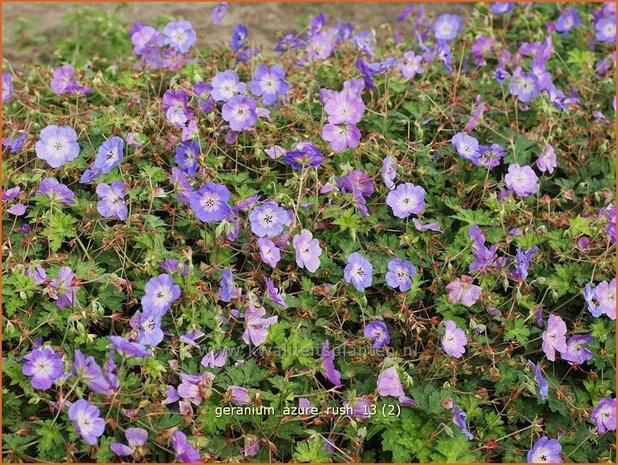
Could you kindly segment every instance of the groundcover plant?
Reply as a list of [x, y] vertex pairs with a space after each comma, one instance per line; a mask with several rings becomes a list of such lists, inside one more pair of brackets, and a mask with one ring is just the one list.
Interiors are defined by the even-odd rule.
[[3, 461], [195, 462], [200, 461], [403, 462], [615, 462], [615, 438], [615, 4], [494, 3], [441, 15], [428, 15], [421, 4], [408, 5], [390, 26], [370, 32], [318, 13], [281, 38], [274, 51], [254, 43], [246, 26], [221, 26], [228, 4], [213, 4], [210, 32], [230, 37], [220, 48], [200, 49], [198, 35], [187, 19], [166, 18], [152, 24], [125, 24], [112, 13], [82, 8], [69, 19], [82, 28], [81, 38], [59, 37], [51, 66], [28, 65], [18, 72], [5, 62], [2, 84], [3, 118]]

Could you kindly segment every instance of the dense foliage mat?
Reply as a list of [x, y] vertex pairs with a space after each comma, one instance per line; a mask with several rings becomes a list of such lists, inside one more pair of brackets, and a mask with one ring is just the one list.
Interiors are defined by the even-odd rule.
[[275, 51], [261, 49], [241, 23], [229, 30], [223, 21], [228, 5], [215, 5], [211, 33], [232, 33], [229, 45], [203, 50], [189, 21], [166, 18], [155, 24], [123, 24], [113, 13], [81, 8], [68, 19], [81, 33], [59, 38], [49, 67], [35, 64], [18, 71], [3, 63], [3, 461], [175, 461], [580, 462], [615, 461], [615, 97], [615, 12], [613, 4], [497, 4], [476, 5], [464, 15], [426, 15], [422, 5], [409, 6], [380, 31], [361, 31], [320, 14], [281, 40]]

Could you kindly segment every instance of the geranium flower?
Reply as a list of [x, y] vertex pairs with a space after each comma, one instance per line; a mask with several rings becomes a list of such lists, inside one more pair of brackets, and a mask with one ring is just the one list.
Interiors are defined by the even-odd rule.
[[541, 89], [539, 81], [537, 77], [534, 73], [526, 72], [522, 71], [519, 66], [513, 73], [509, 86], [509, 90], [512, 95], [517, 97], [520, 102], [527, 103], [539, 96]]
[[231, 39], [232, 51], [237, 52], [242, 49], [245, 44], [248, 37], [248, 28], [244, 24], [240, 23], [234, 27], [233, 33]]
[[561, 455], [562, 448], [557, 439], [550, 439], [546, 437], [542, 437], [537, 441], [529, 451], [527, 455], [527, 463], [562, 463], [563, 461]]
[[555, 361], [555, 355], [556, 351], [561, 352], [567, 352], [566, 337], [567, 328], [565, 323], [559, 315], [551, 314], [548, 319], [546, 330], [542, 334], [542, 349], [549, 361]]
[[600, 283], [594, 288], [590, 284], [587, 284], [583, 294], [586, 301], [589, 312], [595, 317], [598, 317], [603, 314], [606, 314], [610, 319], [615, 320], [616, 316], [616, 281], [614, 277], [610, 282], [604, 281]]
[[597, 429], [597, 434], [602, 434], [608, 431], [616, 431], [616, 399], [611, 397], [607, 397], [600, 400], [596, 407], [593, 410], [590, 417]]
[[136, 449], [145, 445], [146, 445], [148, 437], [148, 432], [141, 428], [136, 428], [132, 427], [125, 430], [125, 435], [128, 445], [117, 442], [110, 443], [110, 450], [120, 456], [130, 456], [134, 454]]
[[456, 279], [447, 285], [446, 288], [448, 292], [448, 302], [454, 304], [460, 303], [466, 307], [470, 307], [476, 303], [481, 296], [482, 290], [480, 286], [473, 284], [474, 278], [463, 274], [461, 277]]
[[250, 304], [249, 309], [244, 315], [245, 323], [245, 330], [242, 336], [243, 341], [248, 344], [252, 344], [258, 346], [265, 342], [268, 334], [268, 329], [271, 325], [276, 323], [279, 320], [277, 316], [266, 318], [262, 318], [266, 313], [265, 309], [261, 307], [257, 308]]
[[128, 213], [128, 208], [125, 201], [126, 191], [125, 184], [121, 181], [113, 181], [110, 185], [103, 183], [99, 184], [96, 189], [96, 192], [100, 199], [97, 205], [97, 210], [102, 217], [111, 218], [115, 217], [122, 221], [126, 220]]
[[203, 222], [217, 222], [223, 220], [229, 212], [230, 208], [228, 203], [232, 195], [225, 185], [209, 182], [189, 195], [189, 200], [190, 206], [196, 217]]
[[518, 245], [516, 255], [515, 265], [516, 265], [515, 269], [511, 273], [511, 277], [520, 283], [524, 282], [528, 275], [528, 270], [532, 259], [534, 255], [538, 252], [539, 248], [536, 246], [531, 247], [530, 249], [524, 252], [522, 251], [521, 246]]
[[252, 457], [256, 455], [259, 451], [261, 447], [260, 441], [258, 437], [252, 434], [247, 434], [244, 436], [244, 440], [243, 455], [246, 457]]
[[231, 302], [232, 299], [241, 297], [241, 291], [236, 285], [234, 281], [233, 275], [230, 269], [227, 268], [222, 271], [222, 277], [220, 281], [220, 290], [218, 296], [222, 301], [227, 302]]
[[453, 406], [453, 421], [462, 432], [469, 441], [475, 439], [468, 429], [466, 419], [467, 421], [467, 413]]
[[102, 436], [105, 428], [105, 423], [104, 419], [100, 418], [100, 411], [98, 407], [90, 404], [85, 399], [80, 399], [72, 403], [68, 411], [68, 417], [72, 420], [76, 430], [89, 445], [96, 445], [98, 441], [98, 437]]
[[317, 239], [313, 239], [313, 235], [308, 229], [303, 229], [300, 233], [293, 238], [293, 245], [296, 255], [296, 263], [300, 268], [304, 268], [313, 273], [320, 267], [320, 260], [319, 258], [322, 253], [322, 250]]
[[180, 460], [185, 463], [195, 463], [200, 462], [201, 457], [198, 451], [194, 447], [190, 445], [185, 434], [177, 430], [174, 434], [171, 441], [173, 449]]
[[358, 291], [363, 292], [367, 287], [371, 286], [373, 266], [368, 260], [358, 253], [354, 252], [348, 256], [347, 263], [344, 272], [344, 277], [347, 282], [352, 284]]
[[221, 2], [213, 8], [211, 12], [212, 22], [215, 25], [220, 25], [228, 10], [229, 6], [228, 2]]
[[196, 42], [196, 33], [189, 22], [185, 20], [181, 20], [177, 21], [171, 22], [164, 27], [163, 32], [165, 36], [165, 45], [167, 45], [181, 53], [187, 53], [192, 45]]
[[215, 376], [211, 373], [206, 371], [201, 375], [191, 375], [184, 373], [180, 373], [181, 383], [177, 388], [177, 392], [180, 398], [185, 399], [197, 406], [201, 404], [206, 398], [206, 393], [212, 386]]
[[335, 364], [335, 353], [330, 348], [330, 344], [327, 338], [323, 343], [321, 347], [322, 371], [326, 379], [332, 384], [336, 387], [342, 386], [341, 379], [341, 373], [336, 369]]
[[513, 2], [496, 2], [492, 4], [491, 8], [494, 13], [500, 15], [504, 14], [510, 11], [515, 7], [515, 3]]
[[340, 153], [350, 148], [355, 148], [360, 144], [361, 132], [357, 127], [351, 124], [345, 124], [335, 125], [328, 123], [322, 129], [322, 138], [329, 143], [332, 150], [338, 153]]
[[365, 110], [365, 106], [360, 96], [348, 90], [344, 90], [335, 94], [328, 98], [324, 105], [324, 109], [328, 116], [328, 122], [334, 125], [345, 124], [355, 125], [360, 122], [363, 114]]
[[424, 72], [424, 68], [422, 66], [423, 59], [422, 55], [417, 55], [412, 51], [407, 51], [403, 54], [403, 58], [398, 61], [397, 66], [401, 72], [404, 78], [409, 79], [413, 79], [417, 74], [421, 74]]
[[493, 245], [488, 249], [485, 245], [485, 238], [479, 226], [473, 223], [468, 232], [468, 236], [474, 241], [473, 247], [473, 255], [476, 260], [469, 265], [469, 271], [472, 273], [479, 271], [488, 272], [494, 265], [498, 245]]
[[80, 85], [74, 77], [75, 73], [73, 66], [69, 65], [63, 65], [54, 71], [50, 85], [51, 90], [57, 95], [68, 94], [66, 93], [86, 95], [90, 93], [91, 89], [88, 87]]
[[489, 146], [481, 145], [478, 146], [479, 157], [471, 159], [471, 162], [477, 166], [483, 167], [490, 170], [495, 168], [499, 166], [501, 161], [507, 154], [504, 148], [498, 144], [493, 144]]
[[257, 121], [257, 108], [255, 100], [251, 97], [239, 96], [234, 96], [225, 103], [222, 108], [222, 118], [227, 122], [233, 131], [240, 132], [253, 127]]
[[192, 177], [196, 175], [198, 166], [198, 157], [200, 150], [199, 142], [196, 140], [191, 140], [181, 143], [175, 150], [175, 161], [178, 165], [180, 170]]
[[18, 135], [10, 135], [5, 137], [2, 141], [2, 146], [9, 148], [10, 153], [17, 153], [23, 146], [28, 136], [28, 132], [24, 132]]
[[388, 266], [388, 271], [385, 277], [386, 283], [392, 288], [401, 290], [399, 292], [406, 292], [411, 289], [412, 282], [412, 278], [416, 273], [416, 269], [412, 263], [408, 261], [404, 261], [396, 258], [389, 261]]
[[284, 154], [284, 162], [296, 170], [302, 170], [307, 168], [320, 166], [324, 160], [324, 156], [316, 146], [307, 142], [300, 142], [294, 150], [288, 151]]
[[67, 306], [78, 307], [79, 303], [77, 299], [77, 293], [80, 288], [79, 281], [73, 272], [70, 267], [64, 266], [59, 269], [57, 277], [52, 279], [49, 284], [49, 294], [52, 299], [56, 301], [56, 305], [60, 310]]
[[464, 159], [469, 160], [473, 160], [480, 157], [479, 146], [477, 139], [475, 138], [460, 132], [460, 133], [455, 134], [451, 140], [452, 145], [454, 146], [459, 156]]
[[63, 126], [47, 125], [40, 133], [40, 140], [35, 144], [35, 149], [37, 157], [46, 161], [51, 167], [56, 168], [63, 166], [64, 164], [77, 158], [80, 152], [80, 148], [77, 139], [77, 135], [74, 129], [67, 126]]
[[343, 406], [346, 412], [351, 411], [348, 416], [351, 418], [358, 421], [362, 421], [367, 419], [371, 417], [372, 403], [368, 399], [360, 398], [355, 398], [350, 401], [344, 401]]
[[270, 300], [283, 308], [288, 308], [287, 304], [281, 295], [279, 291], [275, 286], [273, 282], [270, 278], [266, 277], [265, 281], [267, 289], [267, 296]]
[[569, 362], [571, 364], [582, 364], [591, 359], [592, 359], [593, 355], [592, 351], [586, 346], [594, 341], [591, 335], [576, 335], [569, 338], [566, 342], [566, 351], [560, 354], [562, 359]]
[[539, 392], [541, 400], [545, 400], [548, 396], [548, 392], [549, 386], [547, 381], [543, 375], [540, 363], [535, 364], [529, 360], [528, 363], [534, 368], [535, 376], [535, 380], [539, 387]]
[[151, 278], [145, 285], [145, 293], [141, 300], [142, 307], [146, 311], [150, 311], [159, 315], [164, 315], [171, 307], [176, 300], [180, 297], [181, 291], [180, 286], [174, 284], [172, 276], [165, 274], [160, 274], [159, 276]]
[[581, 19], [575, 8], [571, 7], [561, 13], [558, 19], [555, 24], [556, 31], [562, 34], [566, 34], [581, 24]]
[[397, 398], [402, 405], [407, 405], [414, 406], [416, 401], [406, 396], [397, 371], [397, 367], [393, 366], [380, 372], [377, 382], [377, 391], [379, 395], [384, 397], [389, 396]]
[[281, 257], [279, 248], [268, 238], [259, 238], [257, 242], [259, 249], [260, 256], [263, 262], [267, 264], [273, 268], [275, 268]]
[[124, 143], [123, 139], [117, 136], [114, 136], [103, 143], [98, 150], [97, 155], [92, 169], [100, 174], [106, 174], [119, 165], [123, 158], [123, 153]]
[[616, 40], [616, 15], [610, 15], [610, 16], [603, 18], [595, 23], [595, 36], [598, 41], [603, 42], [614, 43]]
[[267, 201], [252, 209], [249, 215], [249, 219], [252, 232], [259, 237], [275, 237], [282, 233], [284, 228], [290, 224], [290, 216], [288, 211], [279, 206], [275, 201]]
[[40, 195], [45, 195], [50, 201], [52, 205], [73, 205], [76, 203], [74, 199], [74, 193], [65, 185], [61, 183], [55, 178], [43, 178], [41, 181], [35, 194]]
[[138, 358], [148, 357], [152, 356], [152, 353], [146, 349], [144, 345], [138, 343], [129, 341], [125, 338], [118, 336], [110, 336], [108, 337], [114, 348], [118, 350], [122, 354], [127, 357], [140, 357]]
[[254, 71], [253, 80], [249, 82], [249, 87], [253, 95], [261, 97], [262, 101], [265, 105], [271, 105], [275, 103], [278, 98], [288, 93], [290, 86], [285, 80], [286, 73], [282, 67], [275, 65], [269, 67], [263, 63]]
[[397, 160], [393, 156], [389, 155], [384, 157], [382, 164], [381, 174], [385, 185], [388, 189], [392, 189], [395, 186], [394, 181], [396, 177], [397, 171]]
[[399, 218], [406, 218], [412, 214], [419, 215], [423, 213], [425, 209], [425, 201], [426, 191], [422, 187], [409, 183], [399, 185], [388, 193], [386, 200], [386, 204], [391, 208], [394, 215]]
[[201, 360], [200, 364], [205, 367], [210, 368], [219, 368], [224, 367], [227, 361], [228, 355], [227, 349], [224, 349], [216, 353], [213, 351], [208, 352]]
[[461, 30], [462, 26], [462, 20], [460, 16], [449, 14], [441, 14], [433, 24], [433, 31], [436, 39], [445, 40], [453, 40]]
[[229, 398], [233, 405], [246, 405], [250, 403], [249, 391], [245, 388], [238, 386], [229, 385], [226, 392], [226, 397]]
[[72, 374], [84, 381], [92, 391], [102, 394], [107, 395], [112, 393], [114, 387], [106, 375], [96, 361], [92, 356], [85, 357], [79, 349], [77, 349], [74, 354]]
[[230, 69], [222, 72], [218, 72], [212, 79], [212, 88], [210, 94], [216, 103], [220, 101], [226, 102], [236, 95], [243, 95], [246, 91], [246, 84], [240, 82], [237, 72]]
[[365, 328], [364, 332], [364, 336], [370, 340], [374, 348], [380, 348], [386, 345], [390, 342], [390, 334], [386, 325], [383, 321], [378, 320], [374, 320], [368, 324]]
[[457, 327], [455, 322], [451, 320], [447, 320], [445, 323], [445, 333], [441, 340], [442, 347], [446, 353], [456, 358], [461, 358], [465, 351], [465, 346], [467, 345], [467, 341], [464, 330]]
[[9, 72], [3, 72], [2, 75], [2, 103], [6, 102], [12, 98], [14, 93], [12, 81], [12, 74]]
[[61, 356], [55, 353], [53, 349], [49, 347], [35, 349], [23, 357], [26, 362], [22, 367], [22, 371], [25, 376], [31, 377], [31, 384], [34, 389], [41, 390], [48, 390], [52, 385], [55, 380], [61, 378], [64, 373], [64, 367]]
[[521, 166], [518, 164], [513, 164], [508, 167], [508, 172], [504, 177], [507, 188], [512, 191], [518, 196], [523, 198], [537, 193], [539, 188], [538, 183], [538, 178], [530, 166]]
[[178, 199], [181, 203], [186, 204], [190, 203], [190, 197], [193, 192], [192, 187], [188, 179], [186, 174], [176, 167], [172, 167], [171, 172], [170, 181], [173, 185], [176, 192], [178, 196]]

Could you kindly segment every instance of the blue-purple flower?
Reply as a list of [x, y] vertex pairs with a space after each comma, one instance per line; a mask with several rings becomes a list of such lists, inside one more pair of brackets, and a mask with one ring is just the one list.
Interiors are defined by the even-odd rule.
[[446, 353], [456, 358], [461, 358], [465, 351], [465, 346], [467, 345], [467, 341], [464, 330], [457, 327], [455, 322], [451, 320], [447, 320], [445, 323], [445, 332], [441, 340], [442, 347]]
[[397, 367], [393, 366], [382, 370], [378, 376], [377, 385], [377, 391], [380, 396], [391, 396], [397, 398], [402, 405], [407, 405], [411, 406], [415, 405], [415, 401], [405, 395], [405, 393], [397, 371]]
[[508, 189], [514, 192], [518, 196], [523, 198], [537, 193], [539, 188], [538, 181], [538, 177], [530, 166], [521, 166], [518, 164], [513, 164], [508, 167], [508, 172], [504, 177], [505, 183]]
[[416, 274], [416, 269], [411, 262], [402, 260], [396, 258], [389, 261], [388, 266], [388, 271], [385, 277], [386, 282], [390, 287], [401, 290], [399, 292], [407, 292], [411, 288], [413, 276]]
[[228, 10], [229, 6], [229, 2], [220, 2], [212, 9], [211, 13], [212, 23], [215, 25], [220, 25]]
[[35, 193], [38, 195], [45, 195], [49, 200], [51, 204], [56, 206], [63, 205], [73, 205], [76, 203], [74, 199], [74, 193], [65, 185], [61, 183], [55, 178], [45, 178], [40, 181], [39, 187]]
[[75, 429], [89, 445], [96, 445], [100, 436], [102, 436], [105, 428], [105, 421], [100, 416], [100, 409], [82, 398], [72, 403], [68, 411], [68, 416], [73, 422]]
[[48, 347], [34, 349], [24, 357], [25, 362], [22, 368], [23, 374], [31, 378], [31, 384], [33, 388], [40, 390], [48, 390], [56, 379], [60, 378], [64, 373], [64, 367], [61, 356], [55, 353], [53, 349]]
[[383, 321], [379, 320], [374, 320], [366, 326], [364, 332], [364, 336], [371, 341], [374, 348], [380, 348], [390, 343], [390, 334], [386, 325]]
[[548, 320], [546, 328], [542, 335], [542, 349], [549, 361], [555, 361], [555, 355], [557, 351], [562, 353], [567, 351], [566, 336], [567, 328], [565, 323], [560, 316], [554, 314], [550, 314]]
[[313, 238], [313, 234], [307, 229], [303, 229], [300, 233], [293, 238], [293, 245], [296, 255], [296, 263], [300, 268], [304, 268], [313, 273], [320, 267], [320, 260], [319, 258], [322, 253], [322, 250], [317, 239]]
[[230, 128], [234, 131], [239, 132], [246, 130], [254, 126], [257, 121], [257, 106], [255, 101], [252, 97], [238, 96], [234, 96], [225, 103], [222, 108], [222, 118], [229, 123]]
[[277, 316], [266, 318], [262, 318], [266, 313], [265, 309], [260, 307], [257, 308], [249, 304], [249, 310], [244, 314], [245, 324], [245, 330], [241, 338], [248, 344], [252, 344], [258, 346], [265, 342], [268, 334], [268, 328], [277, 322], [278, 318]]
[[248, 36], [248, 28], [244, 24], [240, 23], [234, 27], [233, 33], [231, 39], [232, 51], [236, 52], [240, 51], [244, 46], [247, 40]]
[[595, 424], [597, 433], [602, 434], [608, 431], [616, 431], [616, 399], [611, 397], [607, 397], [600, 400], [597, 406], [593, 410], [591, 414], [591, 421]]
[[40, 139], [36, 144], [35, 149], [37, 157], [46, 161], [51, 167], [56, 168], [60, 167], [78, 157], [80, 150], [75, 130], [67, 126], [48, 125], [40, 132]]
[[164, 27], [163, 32], [165, 39], [165, 44], [181, 53], [187, 53], [196, 40], [196, 33], [189, 22], [185, 20], [181, 20], [177, 21], [171, 22]]
[[300, 142], [294, 150], [287, 151], [284, 155], [284, 162], [296, 170], [302, 170], [307, 168], [320, 166], [324, 160], [324, 156], [316, 146], [307, 142]]
[[2, 103], [6, 102], [12, 98], [13, 94], [12, 74], [9, 72], [3, 72], [2, 75]]
[[229, 202], [231, 194], [225, 185], [208, 182], [199, 189], [189, 195], [189, 200], [190, 206], [196, 217], [203, 222], [217, 222], [226, 218], [230, 210]]
[[201, 457], [198, 451], [189, 443], [185, 434], [178, 430], [174, 434], [171, 441], [173, 449], [180, 460], [184, 463], [195, 463], [200, 462]]
[[454, 406], [453, 411], [453, 420], [454, 422], [468, 440], [474, 440], [473, 436], [468, 429], [466, 419], [467, 421], [467, 413], [461, 410]]
[[441, 14], [433, 24], [433, 29], [436, 39], [445, 40], [453, 40], [462, 28], [462, 20], [460, 16], [449, 14]]
[[52, 299], [56, 301], [56, 306], [60, 309], [64, 308], [67, 306], [75, 307], [80, 306], [77, 297], [77, 293], [81, 287], [78, 279], [70, 267], [64, 266], [58, 270], [58, 275], [49, 282], [49, 294]]
[[513, 2], [496, 2], [492, 4], [491, 8], [494, 13], [500, 15], [504, 14], [510, 11], [515, 7], [515, 3]]
[[392, 209], [394, 215], [399, 218], [406, 218], [412, 214], [418, 215], [424, 212], [425, 208], [425, 200], [426, 192], [422, 187], [409, 183], [405, 183], [399, 185], [388, 193], [386, 200], [386, 204]]
[[468, 160], [472, 160], [476, 159], [480, 157], [479, 144], [477, 139], [466, 134], [462, 132], [455, 134], [451, 140], [452, 145], [454, 146], [459, 156], [464, 159]]
[[527, 103], [539, 96], [541, 89], [538, 78], [534, 73], [521, 71], [521, 68], [517, 68], [513, 74], [509, 86], [509, 90], [512, 95], [517, 97], [520, 102]]
[[103, 143], [98, 150], [92, 169], [100, 174], [106, 174], [119, 165], [122, 160], [124, 155], [123, 153], [124, 143], [123, 139], [117, 136], [114, 136]]
[[136, 428], [132, 427], [125, 430], [125, 436], [127, 440], [127, 444], [116, 442], [110, 443], [110, 448], [117, 456], [130, 456], [134, 454], [137, 448], [144, 446], [146, 444], [148, 436], [148, 432], [141, 428]]
[[561, 13], [555, 25], [556, 31], [563, 34], [566, 34], [581, 24], [581, 19], [575, 8], [571, 7]]
[[172, 276], [166, 274], [162, 274], [158, 276], [151, 278], [146, 284], [144, 289], [145, 293], [141, 300], [142, 307], [146, 311], [150, 311], [156, 314], [161, 315], [165, 314], [171, 307], [176, 300], [180, 297], [181, 291], [180, 287], [174, 283]]
[[528, 452], [527, 457], [527, 463], [562, 463], [563, 461], [561, 455], [562, 448], [558, 440], [545, 437], [543, 437], [538, 440]]
[[99, 201], [97, 204], [97, 210], [103, 217], [110, 218], [117, 218], [122, 221], [126, 220], [128, 213], [128, 208], [125, 201], [126, 191], [125, 184], [121, 181], [113, 181], [110, 185], [103, 183], [99, 184], [96, 189], [96, 192], [99, 197]]
[[357, 252], [354, 252], [348, 256], [347, 263], [344, 272], [344, 277], [347, 282], [352, 284], [358, 291], [362, 292], [372, 284], [372, 276], [373, 266], [368, 260]]
[[549, 386], [547, 381], [543, 374], [540, 363], [534, 364], [532, 361], [528, 360], [528, 364], [534, 369], [535, 376], [535, 380], [539, 388], [539, 392], [541, 400], [545, 400], [548, 396], [548, 390]]
[[341, 373], [336, 369], [335, 364], [335, 352], [330, 349], [330, 344], [327, 338], [323, 343], [321, 349], [322, 367], [322, 371], [327, 380], [336, 387], [341, 386]]
[[249, 87], [253, 95], [261, 97], [262, 101], [265, 105], [272, 105], [280, 97], [286, 94], [290, 90], [290, 85], [285, 80], [286, 73], [282, 67], [275, 65], [269, 67], [263, 63], [254, 71], [253, 80], [249, 82]]
[[198, 166], [198, 157], [200, 150], [199, 144], [197, 140], [189, 140], [191, 141], [182, 142], [175, 150], [175, 160], [180, 170], [192, 177], [196, 175]]
[[582, 364], [591, 359], [592, 359], [593, 355], [592, 351], [588, 348], [588, 344], [593, 342], [592, 336], [585, 334], [581, 334], [579, 335], [575, 335], [569, 338], [566, 342], [566, 351], [560, 353], [562, 359], [569, 362], [571, 364]]
[[246, 84], [240, 82], [237, 72], [230, 69], [222, 72], [218, 72], [212, 79], [212, 88], [210, 93], [215, 102], [221, 101], [226, 102], [235, 96], [244, 94], [246, 91]]
[[616, 39], [616, 15], [610, 15], [601, 19], [595, 23], [595, 29], [596, 39], [601, 42], [615, 43]]
[[283, 232], [284, 228], [290, 224], [290, 216], [287, 210], [281, 207], [275, 201], [268, 201], [252, 209], [249, 215], [249, 219], [252, 232], [259, 237], [268, 237], [272, 238], [277, 236]]

